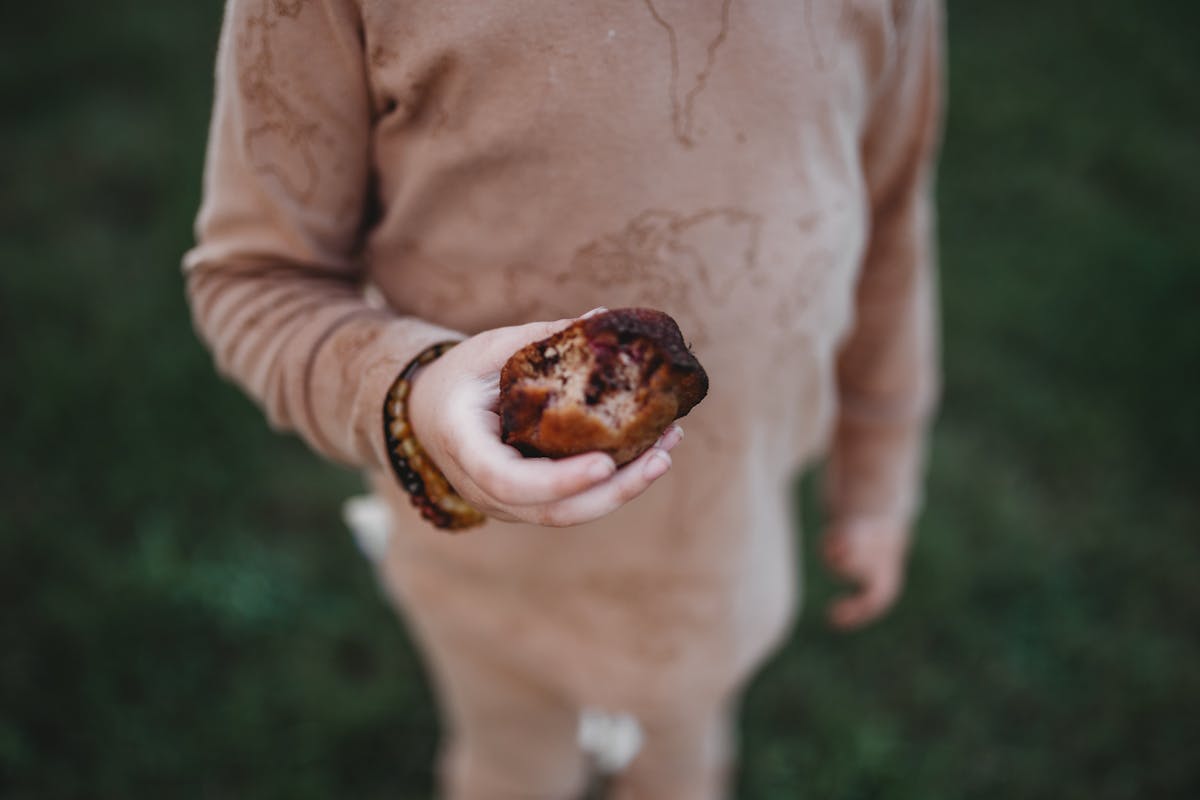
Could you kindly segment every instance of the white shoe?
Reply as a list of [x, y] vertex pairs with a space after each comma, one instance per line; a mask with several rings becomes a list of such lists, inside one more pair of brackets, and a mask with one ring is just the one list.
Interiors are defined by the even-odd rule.
[[581, 713], [578, 731], [578, 743], [581, 749], [591, 757], [594, 765], [599, 772], [609, 774], [619, 772], [629, 765], [641, 749], [644, 737], [641, 727], [636, 718], [627, 713], [612, 713], [585, 708]]
[[374, 495], [361, 495], [348, 498], [343, 504], [342, 511], [343, 520], [352, 533], [359, 548], [368, 560], [374, 564], [380, 564], [385, 557], [391, 532], [391, 516], [386, 504]]

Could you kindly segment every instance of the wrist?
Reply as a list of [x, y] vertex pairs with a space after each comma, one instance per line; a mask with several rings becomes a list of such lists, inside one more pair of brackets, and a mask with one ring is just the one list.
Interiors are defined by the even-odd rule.
[[446, 477], [420, 444], [412, 421], [413, 389], [416, 373], [430, 364], [457, 343], [441, 342], [425, 349], [405, 367], [390, 388], [385, 399], [383, 411], [384, 434], [389, 460], [395, 476], [423, 517], [440, 529], [459, 530], [480, 525], [486, 518], [482, 513], [468, 505], [447, 481]]
[[430, 408], [431, 401], [428, 395], [432, 388], [428, 373], [434, 362], [429, 362], [415, 367], [409, 379], [408, 422], [412, 435], [427, 454], [431, 451], [429, 447], [432, 441], [432, 419], [426, 410]]

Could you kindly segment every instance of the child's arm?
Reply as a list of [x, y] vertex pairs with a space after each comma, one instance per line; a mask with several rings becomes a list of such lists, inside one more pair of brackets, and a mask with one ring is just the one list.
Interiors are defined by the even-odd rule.
[[894, 56], [874, 102], [863, 144], [863, 161], [869, 194], [872, 232], [857, 292], [855, 327], [840, 351], [838, 367], [840, 409], [830, 461], [827, 498], [831, 519], [825, 542], [826, 561], [839, 575], [858, 584], [857, 592], [834, 603], [829, 613], [834, 624], [851, 628], [875, 618], [890, 606], [901, 589], [910, 528], [918, 507], [927, 427], [939, 388], [932, 181], [941, 117], [942, 37], [940, 1], [916, 0], [897, 24]]
[[[261, 405], [275, 428], [295, 431], [327, 458], [362, 468], [389, 470], [383, 435], [382, 408], [387, 389], [406, 364], [428, 345], [464, 335], [369, 305], [364, 299], [359, 259], [369, 182], [373, 105], [364, 64], [358, 7], [352, 0], [316, 0], [304, 3], [229, 0], [218, 54], [217, 85], [196, 247], [185, 256], [187, 290], [197, 331], [212, 349], [219, 367]], [[650, 461], [670, 461], [662, 451], [612, 478], [612, 459], [596, 453], [556, 462], [522, 459], [499, 442], [479, 407], [500, 350], [510, 353], [547, 334], [544, 324], [489, 331], [470, 339], [423, 371], [414, 388], [414, 431], [467, 499], [489, 514], [508, 519], [574, 524], [604, 515], [646, 488], [656, 475]], [[472, 456], [464, 468], [451, 458], [462, 451]], [[416, 419], [417, 390], [423, 401], [421, 419]]]

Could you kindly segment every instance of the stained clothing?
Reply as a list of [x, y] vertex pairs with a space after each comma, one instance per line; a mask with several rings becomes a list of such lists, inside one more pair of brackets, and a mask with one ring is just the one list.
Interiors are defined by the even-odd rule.
[[[230, 0], [219, 49], [215, 103], [196, 244], [183, 263], [195, 322], [221, 369], [261, 404], [274, 427], [295, 431], [327, 458], [362, 468], [392, 507], [395, 527], [384, 570], [389, 587], [429, 652], [436, 674], [457, 672], [445, 659], [472, 658], [571, 705], [629, 710], [648, 719], [681, 718], [686, 705], [713, 719], [785, 630], [793, 610], [795, 585], [788, 483], [797, 467], [831, 453], [830, 513], [910, 519], [917, 506], [924, 437], [938, 385], [931, 186], [940, 115], [942, 12], [935, 0], [625, 0], [621, 2], [310, 0]], [[404, 365], [429, 343], [515, 323], [574, 316], [596, 306], [656, 306], [675, 317], [710, 376], [711, 394], [683, 422], [687, 439], [673, 454], [674, 468], [640, 498], [596, 523], [565, 530], [493, 522], [469, 535], [447, 536], [417, 519], [387, 468], [380, 415], [385, 391]]]

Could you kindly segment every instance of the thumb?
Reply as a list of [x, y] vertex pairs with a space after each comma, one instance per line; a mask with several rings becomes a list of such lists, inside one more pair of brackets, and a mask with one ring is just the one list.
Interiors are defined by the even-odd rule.
[[[482, 345], [481, 358], [498, 369], [518, 350], [529, 344], [546, 338], [567, 328], [580, 318], [568, 318], [551, 321], [542, 321], [495, 329], [488, 333]], [[596, 309], [583, 316], [590, 315], [604, 309]]]

